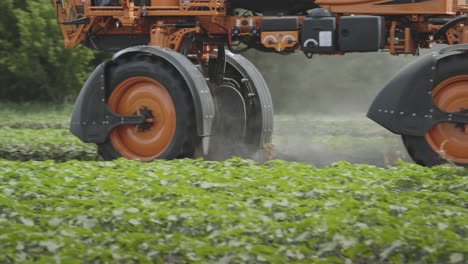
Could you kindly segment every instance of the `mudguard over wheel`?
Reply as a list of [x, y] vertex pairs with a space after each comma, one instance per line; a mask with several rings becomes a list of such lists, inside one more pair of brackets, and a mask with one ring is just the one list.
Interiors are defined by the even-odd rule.
[[[236, 156], [253, 159], [260, 162], [266, 161], [268, 155], [267, 150], [272, 139], [273, 121], [273, 110], [271, 97], [265, 81], [255, 66], [242, 56], [222, 51], [221, 61], [214, 57], [215, 64], [198, 64], [179, 53], [163, 48], [143, 46], [126, 49], [116, 54], [113, 59], [102, 64], [93, 72], [80, 93], [74, 108], [70, 131], [84, 142], [97, 144], [101, 154], [107, 161], [122, 157], [144, 161], [151, 161], [155, 159], [169, 159], [199, 157], [214, 160], [222, 160]], [[209, 71], [209, 67], [214, 65], [219, 70]]]
[[104, 143], [98, 145], [99, 150], [104, 159], [110, 160], [122, 157], [144, 161], [150, 161], [156, 159], [170, 159], [192, 157], [198, 136], [197, 137], [194, 106], [190, 91], [185, 81], [173, 66], [161, 58], [142, 54], [118, 59], [114, 64], [109, 66], [108, 71], [109, 88], [107, 101], [110, 108], [115, 113], [123, 116], [140, 115], [145, 116], [145, 122], [138, 125], [126, 125], [115, 128]]
[[271, 96], [267, 85], [263, 77], [256, 67], [243, 56], [226, 51], [226, 61], [223, 80], [212, 85], [212, 93], [215, 100], [216, 112], [216, 116], [214, 121], [212, 135], [210, 138], [210, 150], [206, 158], [213, 160], [222, 160], [230, 158], [234, 156], [238, 156], [255, 160], [259, 162], [265, 162], [269, 154], [267, 150], [272, 141], [273, 125], [273, 108]]
[[[417, 136], [403, 135], [403, 140], [408, 152], [415, 162], [421, 165], [428, 166], [434, 166], [449, 162], [468, 167], [468, 125], [459, 123], [449, 122], [437, 124], [429, 130], [425, 136]], [[437, 72], [434, 79], [435, 83], [435, 87], [432, 91], [432, 95], [435, 105], [442, 110], [448, 113], [457, 113], [468, 114], [468, 54], [459, 54], [452, 56], [446, 57], [438, 61]]]

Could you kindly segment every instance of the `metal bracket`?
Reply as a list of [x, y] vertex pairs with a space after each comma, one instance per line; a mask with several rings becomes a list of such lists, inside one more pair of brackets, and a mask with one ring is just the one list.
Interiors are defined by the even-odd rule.
[[451, 20], [445, 24], [438, 30], [436, 32], [434, 35], [434, 40], [438, 40], [442, 39], [443, 40], [447, 38], [447, 37], [445, 34], [449, 29], [453, 27], [459, 23], [466, 21], [468, 17], [468, 15], [464, 14], [464, 15], [459, 16]]
[[443, 111], [438, 108], [436, 108], [432, 115], [427, 116], [428, 118], [432, 118], [436, 123], [440, 123], [447, 122], [463, 124], [468, 124], [468, 115], [461, 113], [450, 113]]
[[91, 21], [89, 17], [83, 17], [75, 20], [62, 22], [59, 24], [68, 25], [77, 25], [86, 24], [90, 24]]
[[117, 127], [125, 125], [139, 125], [144, 123], [145, 121], [145, 116], [141, 115], [124, 116], [116, 114], [110, 109], [108, 105], [106, 105], [106, 114], [105, 118], [106, 134], [108, 134], [114, 129]]
[[208, 63], [208, 70], [207, 75], [211, 81], [212, 80], [216, 85], [220, 85], [223, 82], [226, 69], [226, 53], [224, 47], [224, 46], [219, 45], [221, 46], [218, 46], [216, 59], [211, 59]]

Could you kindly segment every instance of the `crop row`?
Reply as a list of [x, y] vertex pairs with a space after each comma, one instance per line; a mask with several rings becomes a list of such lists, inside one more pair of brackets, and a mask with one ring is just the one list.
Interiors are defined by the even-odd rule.
[[[318, 116], [309, 117], [303, 116], [279, 115], [275, 117], [275, 134], [293, 137], [298, 136], [302, 137], [319, 136], [341, 136], [376, 137], [388, 135], [382, 128], [363, 118], [337, 119], [336, 117]], [[54, 111], [34, 113], [30, 113], [26, 115], [16, 112], [12, 113], [0, 108], [0, 128], [6, 127], [19, 129], [23, 128], [32, 129], [44, 129], [48, 128], [65, 129], [69, 128], [69, 113], [55, 112]]]
[[50, 105], [30, 103], [24, 103], [20, 104], [0, 102], [0, 128], [6, 127], [15, 128], [44, 129], [42, 128], [67, 128], [72, 110], [72, 105], [68, 104], [58, 105]]
[[[345, 115], [338, 116], [308, 113], [310, 114], [292, 115], [279, 114], [275, 116], [275, 134], [280, 136], [301, 137], [307, 137], [320, 135], [333, 136], [341, 136], [345, 135], [363, 137], [375, 137], [388, 135], [381, 127], [364, 118], [365, 113], [349, 113]], [[4, 103], [0, 102], [0, 127], [37, 129], [54, 128], [64, 129], [68, 128], [71, 114], [73, 107], [71, 104], [56, 105], [32, 104], [24, 104]]]
[[[274, 136], [274, 144], [277, 146], [272, 158], [314, 163], [318, 166], [325, 166], [335, 161], [346, 160], [352, 163], [369, 163], [381, 166], [390, 165], [396, 160], [401, 159], [409, 161], [404, 155], [399, 138], [377, 137], [365, 137], [313, 135], [302, 135]], [[94, 144], [83, 144], [67, 130], [63, 129], [16, 129], [0, 127], [0, 159], [17, 160], [22, 161], [35, 160], [39, 161], [50, 160], [61, 162], [72, 160], [92, 161], [97, 159], [97, 151]]]
[[61, 129], [22, 129], [0, 128], [0, 158], [5, 159], [23, 161], [34, 160], [38, 161], [53, 160], [60, 162], [72, 160], [96, 160], [98, 156], [95, 145], [82, 143], [67, 130]]
[[32, 262], [99, 263], [107, 262], [122, 263], [339, 263], [465, 263], [468, 246], [467, 230], [468, 208], [468, 170], [447, 166], [429, 169], [409, 164], [385, 170], [367, 165], [351, 165], [345, 162], [336, 163], [322, 169], [307, 164], [275, 161], [260, 165], [253, 162], [240, 159], [233, 159], [223, 162], [208, 162], [197, 160], [157, 161], [150, 163], [122, 160], [111, 162], [70, 162], [58, 164], [51, 162], [26, 162], [0, 161], [0, 263]]
[[6, 121], [0, 122], [0, 128], [24, 129], [46, 129], [50, 128], [55, 129], [67, 129], [69, 126], [68, 122], [54, 122], [29, 120], [22, 120], [20, 121], [14, 120], [12, 121]]

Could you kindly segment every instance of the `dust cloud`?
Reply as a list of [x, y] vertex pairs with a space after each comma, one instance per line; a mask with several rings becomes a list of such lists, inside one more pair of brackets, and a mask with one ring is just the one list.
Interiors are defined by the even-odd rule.
[[418, 57], [411, 56], [392, 56], [387, 53], [370, 53], [348, 54], [341, 56], [318, 56], [308, 59], [301, 53], [285, 56], [249, 51], [244, 55], [252, 61], [264, 75], [271, 91], [275, 107], [275, 124], [274, 143], [276, 147], [274, 158], [291, 161], [308, 162], [320, 167], [342, 160], [346, 160], [352, 163], [365, 163], [380, 166], [389, 166], [398, 160], [411, 161], [402, 145], [400, 136], [393, 134], [366, 118], [366, 113], [373, 99], [389, 80], [403, 67]]

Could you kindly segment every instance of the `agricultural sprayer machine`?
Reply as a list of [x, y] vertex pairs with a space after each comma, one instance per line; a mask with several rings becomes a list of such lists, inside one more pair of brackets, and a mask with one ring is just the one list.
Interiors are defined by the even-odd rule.
[[442, 50], [425, 55], [406, 67], [383, 89], [370, 107], [368, 117], [392, 132], [401, 135], [409, 153], [417, 163], [428, 166], [449, 162], [468, 166], [468, 36], [467, 7], [464, 0], [183, 0], [53, 0], [66, 47], [72, 48], [81, 44], [93, 49], [116, 52], [114, 56], [97, 67], [85, 84], [76, 102], [71, 124], [71, 132], [84, 142], [97, 144], [101, 154], [106, 160], [122, 157], [144, 161], [202, 156], [212, 159], [222, 159], [237, 155], [263, 161], [271, 143], [273, 128], [273, 109], [271, 97], [265, 81], [253, 64], [239, 54], [248, 49], [281, 54], [287, 54], [302, 51], [306, 56], [385, 51], [393, 55], [406, 54], [418, 55], [421, 48], [430, 48], [433, 43], [448, 44]]

